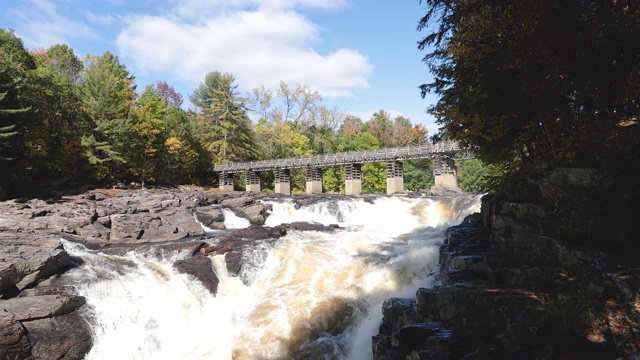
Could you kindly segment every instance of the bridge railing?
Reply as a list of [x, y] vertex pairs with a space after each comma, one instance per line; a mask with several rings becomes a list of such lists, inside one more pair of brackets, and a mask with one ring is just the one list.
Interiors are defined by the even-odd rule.
[[462, 149], [456, 141], [445, 141], [434, 144], [427, 144], [416, 146], [411, 146], [349, 152], [324, 154], [280, 159], [265, 160], [215, 165], [212, 170], [215, 172], [224, 172], [231, 173], [251, 170], [254, 171], [264, 171], [268, 170], [301, 168], [310, 166], [315, 167], [342, 165], [353, 163], [381, 162], [391, 160], [407, 160], [425, 158], [430, 158], [437, 155], [444, 154], [453, 154], [469, 150]]

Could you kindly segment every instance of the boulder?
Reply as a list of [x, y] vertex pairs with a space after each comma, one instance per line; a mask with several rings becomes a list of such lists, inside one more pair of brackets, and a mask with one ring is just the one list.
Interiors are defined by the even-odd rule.
[[59, 274], [67, 270], [70, 264], [70, 259], [59, 238], [55, 235], [44, 233], [13, 233], [1, 232], [0, 237], [0, 243], [2, 251], [0, 251], [0, 295], [6, 298], [7, 293], [16, 289], [21, 290], [35, 285], [41, 281], [55, 274]]
[[201, 284], [213, 294], [217, 294], [217, 288], [219, 283], [219, 279], [214, 270], [211, 261], [208, 257], [198, 253], [194, 256], [190, 258], [174, 262], [173, 266], [179, 272], [192, 276], [202, 283]]
[[28, 333], [28, 337], [32, 347], [32, 355], [34, 359], [83, 359], [90, 350], [93, 344], [91, 335], [91, 331], [85, 319], [75, 312], [70, 314], [58, 316], [51, 318], [45, 318], [22, 322]]
[[196, 218], [202, 225], [210, 228], [217, 227], [219, 223], [224, 223], [224, 215], [220, 207], [206, 207], [204, 208], [199, 208], [195, 213]]
[[221, 203], [223, 207], [229, 208], [239, 216], [248, 219], [252, 225], [263, 225], [265, 221], [265, 214], [268, 209], [266, 205], [255, 200], [255, 195], [247, 195], [234, 198], [224, 199]]

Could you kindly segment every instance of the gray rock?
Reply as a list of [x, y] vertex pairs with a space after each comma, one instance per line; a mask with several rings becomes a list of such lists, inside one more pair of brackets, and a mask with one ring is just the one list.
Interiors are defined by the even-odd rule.
[[267, 206], [260, 202], [256, 201], [257, 195], [248, 195], [222, 200], [222, 206], [230, 208], [233, 211], [239, 216], [248, 219], [252, 225], [263, 225], [265, 221], [265, 214], [267, 210]]
[[0, 359], [25, 359], [31, 355], [31, 347], [24, 328], [22, 326], [15, 318], [12, 314], [0, 310]]
[[210, 258], [201, 254], [197, 254], [190, 258], [176, 261], [173, 265], [177, 270], [179, 272], [192, 276], [201, 282], [205, 288], [207, 288], [212, 294], [216, 294], [219, 280], [213, 268]]
[[224, 215], [221, 208], [215, 207], [207, 207], [203, 208], [199, 208], [195, 213], [196, 219], [203, 225], [210, 228], [212, 224], [224, 222]]
[[80, 315], [76, 313], [24, 322], [23, 324], [27, 330], [29, 340], [32, 346], [32, 355], [34, 359], [63, 359], [67, 360], [78, 359], [84, 359], [87, 354], [93, 345], [90, 330], [85, 319]]
[[43, 233], [12, 233], [2, 232], [0, 236], [0, 295], [14, 286], [21, 290], [28, 286], [32, 286], [45, 279], [55, 274], [60, 274], [68, 269], [70, 262], [69, 256], [64, 249], [59, 238], [55, 235]]
[[57, 316], [71, 313], [80, 306], [84, 305], [86, 301], [84, 297], [72, 295], [41, 295], [43, 296], [20, 297], [0, 301], [0, 308], [11, 314], [19, 321], [26, 321]]

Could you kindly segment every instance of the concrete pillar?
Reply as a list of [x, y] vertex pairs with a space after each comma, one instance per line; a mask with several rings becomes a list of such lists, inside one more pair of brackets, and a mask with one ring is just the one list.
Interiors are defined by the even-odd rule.
[[345, 195], [358, 195], [362, 193], [362, 175], [361, 164], [345, 164]]
[[321, 169], [319, 168], [308, 166], [306, 169], [306, 184], [305, 189], [307, 194], [322, 194], [322, 176]]
[[249, 170], [245, 173], [246, 188], [246, 192], [261, 192], [261, 180], [258, 172]]
[[403, 172], [403, 166], [402, 162], [392, 160], [386, 162], [387, 182], [387, 195], [390, 195], [404, 191]]
[[233, 174], [231, 173], [227, 173], [223, 172], [219, 174], [219, 189], [223, 192], [229, 192], [234, 191], [234, 183]]
[[282, 194], [291, 195], [290, 174], [290, 169], [276, 169], [274, 174], [275, 176], [275, 193]]
[[435, 187], [439, 187], [451, 189], [455, 190], [459, 189], [457, 177], [457, 171], [454, 160], [450, 158], [444, 158], [440, 156], [435, 156], [433, 162], [433, 167]]

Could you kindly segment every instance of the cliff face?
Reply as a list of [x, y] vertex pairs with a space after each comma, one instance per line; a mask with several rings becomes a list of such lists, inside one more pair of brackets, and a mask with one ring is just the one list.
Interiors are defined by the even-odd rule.
[[543, 233], [531, 218], [542, 219], [552, 214], [537, 205], [510, 202], [485, 195], [481, 213], [470, 216], [460, 225], [450, 228], [441, 247], [440, 266], [441, 284], [431, 289], [418, 289], [415, 299], [389, 299], [383, 306], [383, 320], [379, 334], [373, 337], [374, 359], [496, 359], [587, 358], [591, 359], [634, 358], [640, 355], [640, 270], [620, 264], [618, 257], [609, 253], [573, 248]]

